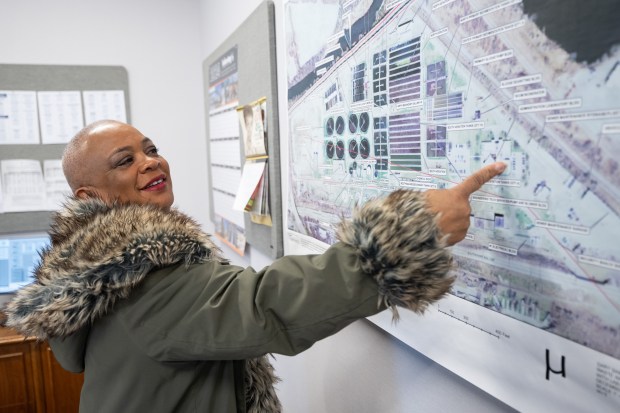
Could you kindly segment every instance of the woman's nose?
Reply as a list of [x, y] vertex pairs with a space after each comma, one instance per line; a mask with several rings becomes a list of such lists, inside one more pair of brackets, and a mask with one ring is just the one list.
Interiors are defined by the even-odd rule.
[[150, 170], [157, 169], [161, 165], [161, 161], [158, 158], [147, 156], [141, 166], [141, 172], [145, 172]]

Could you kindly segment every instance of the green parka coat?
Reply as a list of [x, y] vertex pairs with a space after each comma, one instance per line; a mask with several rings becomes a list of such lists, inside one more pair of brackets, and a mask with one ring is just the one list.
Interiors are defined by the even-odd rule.
[[279, 412], [281, 408], [273, 386], [277, 380], [266, 356], [270, 353], [295, 355], [360, 318], [369, 316], [389, 307], [402, 306], [419, 312], [446, 293], [453, 279], [447, 275], [451, 260], [435, 224], [434, 216], [426, 210], [422, 195], [412, 191], [397, 191], [385, 198], [372, 201], [355, 211], [351, 220], [341, 223], [338, 242], [321, 255], [285, 256], [260, 271], [229, 265], [217, 248], [193, 220], [176, 210], [164, 211], [152, 206], [118, 205], [110, 207], [97, 200], [71, 200], [55, 217], [51, 233], [51, 247], [43, 252], [35, 282], [20, 291], [6, 309], [7, 325], [42, 340], [48, 340], [60, 364], [69, 371], [86, 373], [80, 401], [80, 412]]

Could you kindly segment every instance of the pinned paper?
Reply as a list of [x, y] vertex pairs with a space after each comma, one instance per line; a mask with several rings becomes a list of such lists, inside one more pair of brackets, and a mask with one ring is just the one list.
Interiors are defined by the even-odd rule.
[[237, 192], [233, 206], [233, 209], [241, 211], [245, 211], [247, 206], [253, 202], [255, 198], [257, 189], [262, 179], [266, 164], [266, 158], [254, 161], [248, 161], [244, 164], [239, 188]]

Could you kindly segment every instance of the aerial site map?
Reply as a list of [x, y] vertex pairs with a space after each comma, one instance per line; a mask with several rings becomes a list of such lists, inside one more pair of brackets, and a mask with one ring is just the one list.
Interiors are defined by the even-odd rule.
[[[420, 190], [450, 188], [481, 167], [498, 160], [507, 163], [508, 169], [473, 195], [471, 225], [466, 239], [453, 248], [456, 265], [453, 295], [620, 360], [620, 175], [618, 155], [620, 151], [620, 12], [616, 1], [437, 0], [433, 1], [361, 1], [295, 0], [287, 2], [285, 14], [289, 118], [289, 161], [288, 230], [328, 244], [334, 244], [336, 223], [350, 214], [355, 205], [402, 187]], [[317, 4], [321, 5], [321, 19], [310, 17]]]

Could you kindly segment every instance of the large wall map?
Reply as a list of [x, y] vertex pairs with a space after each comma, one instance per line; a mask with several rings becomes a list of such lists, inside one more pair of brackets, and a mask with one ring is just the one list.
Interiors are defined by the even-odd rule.
[[[466, 239], [453, 248], [457, 264], [454, 295], [620, 360], [620, 172], [619, 168], [620, 140], [620, 8], [617, 1], [537, 1], [507, 0], [363, 1], [289, 0], [285, 10], [289, 108], [289, 176], [288, 229], [328, 244], [335, 242], [335, 225], [358, 203], [399, 188], [426, 189], [451, 187], [487, 163], [500, 160], [509, 164], [506, 171], [472, 196], [471, 227]], [[310, 18], [316, 11], [320, 7], [320, 19]]]

